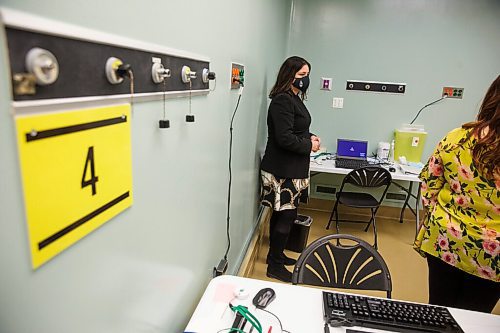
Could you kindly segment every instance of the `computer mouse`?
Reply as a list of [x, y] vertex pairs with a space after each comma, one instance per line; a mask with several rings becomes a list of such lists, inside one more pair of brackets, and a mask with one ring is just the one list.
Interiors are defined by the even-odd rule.
[[275, 292], [273, 289], [269, 288], [266, 288], [262, 289], [257, 293], [253, 299], [253, 303], [256, 307], [260, 309], [264, 309], [270, 303], [274, 300], [275, 296]]

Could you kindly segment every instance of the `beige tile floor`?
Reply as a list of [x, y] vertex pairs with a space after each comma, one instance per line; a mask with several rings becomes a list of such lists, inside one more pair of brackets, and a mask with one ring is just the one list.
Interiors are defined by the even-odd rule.
[[[377, 223], [379, 251], [385, 260], [389, 268], [393, 283], [392, 297], [398, 299], [426, 303], [428, 299], [427, 272], [426, 260], [413, 250], [412, 245], [415, 234], [415, 219], [411, 220], [411, 215], [406, 215], [405, 223], [399, 223], [399, 214], [397, 209], [388, 208], [383, 210], [377, 217]], [[329, 231], [325, 229], [330, 213], [326, 210], [331, 207], [329, 202], [316, 201], [311, 204], [300, 209], [299, 213], [313, 217], [313, 222], [309, 234], [308, 243], [326, 234], [333, 232], [333, 225]], [[268, 239], [263, 239], [263, 247], [259, 251], [259, 255], [255, 263], [254, 269], [249, 277], [264, 280], [278, 281], [266, 276], [266, 266], [265, 259], [268, 249]], [[367, 232], [363, 232], [364, 224], [342, 223], [340, 232], [354, 235], [373, 244], [373, 233], [371, 227]], [[354, 291], [361, 294], [385, 296], [385, 292]], [[287, 250], [286, 254], [291, 257], [298, 258], [299, 254]], [[500, 315], [500, 301], [493, 312]], [[341, 215], [341, 218], [345, 217], [350, 218], [346, 215]]]

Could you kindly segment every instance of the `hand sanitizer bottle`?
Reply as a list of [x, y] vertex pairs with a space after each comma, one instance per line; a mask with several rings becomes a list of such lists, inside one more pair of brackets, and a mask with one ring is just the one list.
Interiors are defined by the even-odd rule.
[[388, 159], [392, 162], [394, 162], [395, 158], [394, 157], [394, 150], [395, 142], [396, 141], [392, 140], [390, 150], [390, 159]]

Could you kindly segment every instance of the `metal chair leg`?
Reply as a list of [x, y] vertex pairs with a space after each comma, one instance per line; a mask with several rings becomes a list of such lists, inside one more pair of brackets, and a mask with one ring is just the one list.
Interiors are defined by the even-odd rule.
[[378, 247], [377, 232], [376, 226], [375, 213], [372, 208], [371, 210], [372, 214], [373, 225], [374, 237], [374, 247], [377, 251]]
[[409, 183], [409, 187], [407, 193], [404, 204], [403, 205], [400, 214], [400, 223], [403, 223], [403, 218], [405, 210], [407, 206], [410, 207], [409, 202], [411, 196], [412, 190], [413, 182], [410, 181]]
[[366, 231], [368, 230], [370, 225], [373, 223], [374, 217], [374, 213], [372, 208], [370, 208], [372, 216], [370, 220], [367, 224], [364, 230], [364, 232], [368, 232]]
[[329, 221], [327, 225], [326, 230], [328, 230], [330, 226], [333, 219], [334, 214], [336, 211], [338, 204], [338, 198], [335, 202], [333, 209], [330, 215]]
[[336, 233], [339, 234], [339, 225], [338, 210], [338, 206], [336, 210], [335, 209], [335, 214], [336, 224], [335, 222], [336, 229]]

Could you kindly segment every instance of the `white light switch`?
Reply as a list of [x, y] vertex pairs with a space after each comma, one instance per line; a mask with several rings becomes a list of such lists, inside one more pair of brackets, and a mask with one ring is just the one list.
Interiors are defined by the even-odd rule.
[[332, 78], [321, 78], [320, 84], [321, 83], [320, 89], [323, 90], [332, 90]]
[[333, 108], [343, 108], [343, 98], [335, 98], [334, 96], [333, 101]]

